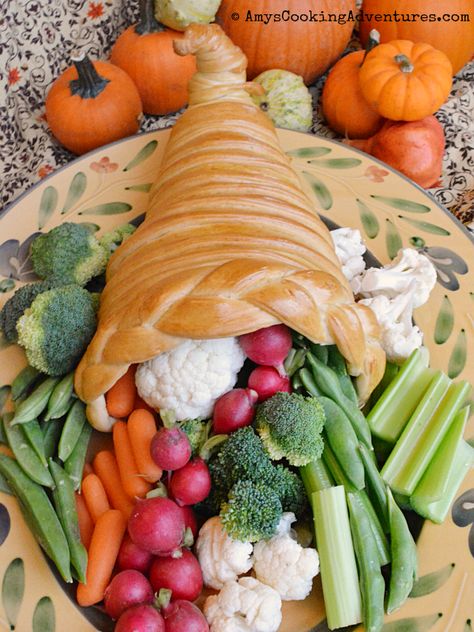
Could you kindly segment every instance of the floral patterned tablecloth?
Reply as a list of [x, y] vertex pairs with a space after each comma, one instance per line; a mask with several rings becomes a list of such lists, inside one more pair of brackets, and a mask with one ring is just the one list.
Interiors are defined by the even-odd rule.
[[[92, 58], [107, 58], [118, 34], [137, 19], [137, 2], [120, 0], [0, 0], [0, 211], [37, 181], [75, 157], [59, 146], [49, 133], [44, 113], [45, 94], [54, 79], [68, 66], [71, 52], [77, 49], [86, 50]], [[446, 132], [447, 143], [442, 178], [438, 187], [430, 190], [433, 195], [467, 225], [474, 228], [474, 62], [470, 62], [455, 78], [450, 98], [437, 114]], [[323, 76], [312, 89], [315, 106], [312, 132], [329, 137], [337, 136], [327, 128], [321, 113], [319, 98], [325, 78]], [[142, 126], [143, 131], [166, 127], [173, 123], [179, 114], [163, 117], [145, 116]], [[359, 46], [355, 39], [351, 44], [352, 48]]]

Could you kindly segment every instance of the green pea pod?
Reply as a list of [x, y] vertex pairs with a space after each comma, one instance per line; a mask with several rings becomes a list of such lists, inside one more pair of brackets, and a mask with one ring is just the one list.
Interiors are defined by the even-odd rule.
[[364, 488], [365, 484], [365, 476], [364, 467], [359, 450], [359, 442], [356, 434], [350, 422], [345, 414], [337, 404], [327, 397], [318, 397], [319, 401], [323, 407], [326, 419], [324, 427], [329, 444], [336, 458], [348, 479], [349, 479], [356, 489], [360, 490]]
[[335, 344], [328, 347], [328, 358], [327, 365], [332, 369], [333, 369], [337, 376], [340, 384], [341, 389], [345, 396], [358, 406], [358, 395], [350, 377], [347, 372], [347, 369], [345, 360]]
[[328, 347], [324, 345], [315, 344], [311, 343], [310, 345], [311, 353], [321, 362], [325, 364], [327, 364], [328, 360]]
[[366, 474], [366, 480], [368, 493], [372, 503], [375, 507], [378, 516], [383, 528], [384, 532], [388, 534], [390, 532], [388, 507], [387, 486], [381, 476], [373, 457], [373, 453], [368, 450], [365, 446], [359, 444], [359, 449]]
[[74, 372], [71, 372], [62, 378], [56, 385], [53, 390], [49, 399], [46, 414], [44, 418], [47, 421], [61, 417], [67, 413], [71, 406], [71, 401], [73, 394], [73, 390]]
[[42, 430], [43, 436], [45, 457], [48, 459], [56, 455], [58, 447], [59, 439], [61, 435], [63, 427], [63, 420], [53, 420], [43, 424]]
[[372, 532], [378, 549], [380, 566], [384, 566], [390, 562], [390, 553], [387, 538], [384, 532], [378, 516], [375, 509], [370, 500], [365, 490], [359, 491], [359, 496], [369, 518], [371, 523]]
[[380, 632], [383, 628], [385, 583], [380, 567], [378, 549], [373, 534], [369, 518], [358, 494], [348, 493], [347, 498], [350, 514], [350, 523], [356, 557], [358, 563], [363, 612], [363, 620], [365, 632]]
[[48, 377], [37, 386], [26, 399], [21, 402], [16, 409], [12, 423], [15, 424], [24, 423], [38, 418], [40, 414], [44, 411], [48, 404], [49, 399], [54, 388], [58, 382], [59, 378]]
[[0, 473], [6, 479], [8, 484], [19, 501], [21, 509], [27, 523], [41, 546], [57, 567], [61, 575], [66, 582], [71, 582], [69, 549], [65, 535], [54, 509], [44, 489], [39, 485], [33, 482], [23, 471], [15, 460], [3, 454], [0, 454]]
[[87, 557], [87, 552], [81, 541], [80, 535], [78, 518], [75, 499], [74, 488], [71, 479], [59, 464], [51, 459], [49, 461], [49, 469], [55, 484], [53, 491], [53, 503], [60, 522], [63, 528], [69, 546], [71, 563], [76, 572], [78, 579], [84, 584], [86, 580]]
[[21, 428], [31, 447], [40, 460], [44, 467], [47, 467], [47, 462], [44, 447], [44, 437], [39, 423], [37, 419], [22, 424]]
[[38, 370], [31, 366], [27, 365], [14, 379], [11, 386], [11, 398], [15, 401], [21, 397], [23, 397], [36, 382], [41, 374]]
[[79, 490], [81, 486], [82, 476], [84, 466], [88, 447], [92, 431], [92, 427], [87, 422], [83, 427], [78, 440], [72, 452], [64, 464], [64, 467], [71, 479], [75, 490]]
[[354, 484], [349, 480], [331, 448], [325, 432], [323, 433], [324, 441], [324, 448], [322, 458], [326, 467], [329, 471], [336, 484], [344, 486], [346, 492], [350, 492], [354, 493], [358, 491]]
[[389, 513], [391, 541], [391, 558], [392, 556], [390, 582], [388, 595], [387, 612], [389, 614], [400, 608], [408, 597], [413, 587], [414, 581], [417, 575], [417, 552], [416, 545], [410, 532], [404, 515], [394, 500], [390, 492], [388, 492]]
[[322, 393], [316, 385], [313, 377], [311, 372], [307, 368], [302, 368], [297, 374], [302, 384], [308, 393], [314, 397], [318, 397], [322, 395]]
[[54, 484], [48, 469], [43, 464], [38, 456], [29, 443], [21, 426], [14, 426], [12, 423], [12, 413], [6, 413], [3, 418], [3, 423], [6, 437], [10, 448], [14, 454], [20, 467], [31, 480], [41, 485], [52, 488]]
[[76, 400], [70, 409], [66, 418], [59, 441], [58, 450], [58, 457], [64, 462], [68, 459], [78, 441], [85, 423], [87, 422], [84, 403], [80, 400]]

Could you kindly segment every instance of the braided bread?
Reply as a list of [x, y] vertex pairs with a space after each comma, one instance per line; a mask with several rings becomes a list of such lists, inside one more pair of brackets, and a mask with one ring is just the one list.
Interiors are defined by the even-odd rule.
[[272, 123], [252, 101], [246, 89], [246, 58], [217, 25], [190, 25], [183, 39], [174, 42], [178, 54], [196, 54], [198, 70], [189, 84], [190, 106], [173, 128], [157, 179], [151, 191], [146, 220], [114, 254], [108, 265], [106, 286], [101, 298], [98, 329], [77, 370], [75, 384], [78, 395], [89, 404], [93, 420], [105, 414], [103, 395], [133, 363], [143, 362], [180, 344], [186, 338], [204, 339], [235, 336], [281, 322], [317, 343], [336, 344], [347, 360], [350, 373], [356, 376], [361, 399], [365, 399], [383, 375], [385, 356], [378, 341], [379, 327], [370, 309], [357, 305], [339, 264], [329, 232], [319, 218], [287, 156], [282, 152]]

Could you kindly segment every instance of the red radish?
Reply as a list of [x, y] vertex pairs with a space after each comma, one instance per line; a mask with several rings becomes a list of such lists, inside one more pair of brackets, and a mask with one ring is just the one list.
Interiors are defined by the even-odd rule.
[[107, 614], [113, 619], [118, 619], [123, 612], [132, 606], [142, 604], [152, 603], [154, 596], [151, 584], [143, 574], [135, 570], [124, 570], [116, 575], [112, 580], [106, 589], [104, 595], [104, 604]]
[[257, 366], [251, 373], [248, 380], [248, 387], [258, 393], [258, 402], [262, 402], [271, 397], [278, 392], [286, 392], [291, 393], [291, 384], [289, 378], [286, 376], [282, 376], [274, 367], [266, 366]]
[[222, 395], [217, 401], [214, 407], [212, 423], [215, 434], [228, 434], [244, 426], [250, 425], [253, 420], [255, 413], [255, 406], [258, 397], [257, 393], [249, 388], [236, 388]]
[[260, 329], [254, 332], [240, 336], [239, 342], [245, 353], [251, 360], [258, 364], [263, 365], [273, 366], [282, 374], [284, 374], [283, 363], [292, 346], [292, 337], [289, 328], [282, 324]]
[[139, 571], [142, 573], [147, 574], [154, 556], [149, 551], [145, 551], [134, 543], [128, 534], [126, 534], [121, 545], [117, 560], [117, 565], [120, 570], [127, 570], [131, 569]]
[[163, 588], [168, 589], [172, 591], [172, 599], [183, 599], [193, 601], [200, 595], [203, 587], [203, 580], [201, 568], [197, 559], [188, 549], [183, 548], [181, 557], [166, 557], [156, 558], [153, 563], [150, 570], [149, 578], [154, 591], [158, 592]]
[[169, 488], [172, 495], [178, 505], [192, 505], [202, 501], [209, 495], [211, 488], [211, 479], [208, 467], [204, 460], [198, 456], [190, 461], [182, 468], [176, 471], [172, 475]]
[[153, 606], [147, 605], [138, 605], [127, 609], [120, 617], [115, 627], [114, 632], [166, 632], [166, 626], [162, 616]]
[[181, 468], [188, 462], [191, 457], [192, 449], [187, 435], [180, 429], [176, 427], [168, 428], [163, 426], [155, 435], [152, 440], [150, 450], [152, 458], [157, 465], [164, 470], [176, 470]]
[[177, 504], [168, 498], [162, 497], [145, 498], [137, 500], [128, 522], [128, 531], [131, 539], [138, 546], [156, 555], [168, 556], [182, 545], [185, 529], [183, 514]]
[[209, 632], [209, 626], [201, 610], [191, 602], [183, 600], [177, 600], [171, 602], [168, 607], [164, 610], [165, 620], [165, 632]]
[[194, 539], [196, 539], [198, 534], [198, 527], [197, 520], [195, 514], [193, 510], [190, 506], [181, 506], [181, 511], [182, 511], [185, 524], [185, 527], [190, 529], [193, 535]]

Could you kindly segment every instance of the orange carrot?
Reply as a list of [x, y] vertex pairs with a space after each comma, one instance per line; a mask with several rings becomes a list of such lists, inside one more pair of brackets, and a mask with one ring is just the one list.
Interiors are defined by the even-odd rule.
[[81, 607], [92, 606], [102, 600], [106, 589], [109, 584], [126, 528], [126, 521], [120, 511], [111, 509], [102, 514], [95, 525], [88, 553], [88, 560], [85, 584], [79, 583], [77, 589], [77, 601]]
[[134, 504], [127, 495], [122, 486], [118, 466], [114, 454], [110, 451], [104, 450], [97, 453], [93, 461], [94, 471], [100, 479], [103, 485], [110, 503], [113, 508], [121, 511], [127, 520], [133, 510]]
[[140, 475], [133, 453], [127, 429], [127, 424], [123, 421], [117, 421], [113, 427], [113, 440], [117, 462], [123, 487], [125, 491], [131, 498], [138, 497], [143, 498], [151, 488], [151, 485]]
[[94, 473], [92, 465], [90, 463], [86, 462], [84, 465], [83, 470], [83, 479], [89, 474]]
[[133, 410], [135, 399], [137, 393], [135, 383], [135, 378], [136, 366], [132, 364], [127, 371], [111, 388], [106, 394], [106, 405], [108, 413], [113, 417], [118, 418], [128, 417]]
[[82, 493], [94, 525], [100, 516], [111, 508], [103, 485], [99, 477], [94, 473], [90, 473], [82, 480]]
[[94, 524], [88, 510], [83, 496], [77, 492], [75, 493], [76, 507], [78, 516], [80, 535], [81, 540], [85, 548], [88, 549], [90, 545]]
[[162, 470], [153, 460], [150, 453], [151, 442], [157, 431], [155, 417], [149, 411], [142, 409], [137, 409], [132, 412], [128, 419], [127, 428], [133, 454], [137, 465], [138, 471], [148, 482], [153, 483], [159, 480], [162, 474]]
[[156, 411], [141, 398], [137, 393], [134, 404], [134, 410], [140, 409], [144, 409], [149, 411], [155, 418], [156, 414]]

